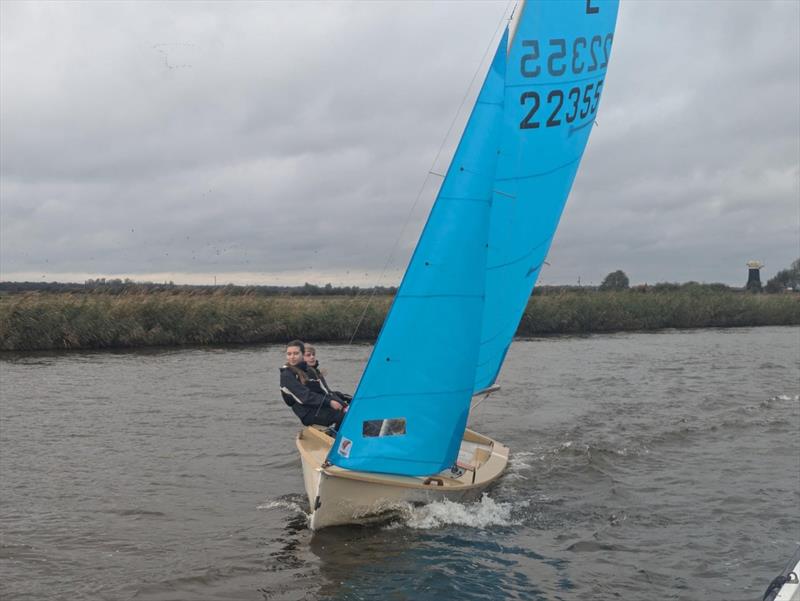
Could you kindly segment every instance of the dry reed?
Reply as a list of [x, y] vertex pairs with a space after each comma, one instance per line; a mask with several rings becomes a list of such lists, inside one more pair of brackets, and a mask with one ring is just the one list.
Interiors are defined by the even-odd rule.
[[[377, 296], [368, 303], [367, 297], [279, 297], [160, 293], [107, 295], [23, 293], [0, 296], [0, 350], [89, 349], [153, 346], [285, 342], [292, 339], [346, 341], [351, 338], [362, 315], [355, 340], [372, 340], [376, 338], [391, 302], [391, 296]], [[600, 332], [672, 328], [725, 327], [800, 324], [800, 294], [757, 295], [728, 291], [700, 289], [645, 293], [635, 290], [613, 292], [569, 291], [532, 297], [520, 323], [518, 335]]]

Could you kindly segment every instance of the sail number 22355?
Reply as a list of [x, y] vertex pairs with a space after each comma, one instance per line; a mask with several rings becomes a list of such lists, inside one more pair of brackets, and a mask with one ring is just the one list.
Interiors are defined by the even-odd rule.
[[537, 78], [545, 69], [550, 76], [559, 77], [566, 75], [576, 75], [589, 74], [606, 68], [609, 60], [613, 38], [613, 32], [603, 35], [595, 35], [590, 38], [578, 37], [573, 40], [567, 40], [562, 38], [550, 39], [546, 46], [538, 40], [523, 40], [522, 45], [526, 53], [520, 58], [520, 71], [523, 77], [530, 78]]
[[[568, 124], [595, 114], [599, 103], [603, 82], [602, 78], [601, 80], [570, 88], [566, 93], [560, 89], [553, 89], [548, 92], [530, 91], [523, 92], [520, 98], [520, 104], [530, 107], [520, 124], [520, 129], [537, 129], [543, 124], [547, 127], [556, 127], [561, 125], [563, 121]], [[541, 114], [539, 109], [544, 109]]]
[[554, 78], [584, 76], [560, 83], [550, 80], [538, 90], [523, 91], [519, 103], [528, 109], [520, 124], [520, 129], [536, 129], [540, 127], [557, 127], [563, 123], [570, 124], [594, 115], [598, 106], [604, 79], [593, 79], [592, 74], [602, 74], [608, 63], [614, 33], [589, 37], [578, 37], [573, 40], [550, 39], [546, 45], [537, 40], [523, 40], [522, 45], [526, 52], [520, 59], [520, 73], [524, 78], [537, 79], [543, 72]]

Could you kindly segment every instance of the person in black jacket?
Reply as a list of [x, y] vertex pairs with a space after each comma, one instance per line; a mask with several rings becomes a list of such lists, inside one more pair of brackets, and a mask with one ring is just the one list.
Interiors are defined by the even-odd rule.
[[352, 399], [352, 395], [347, 394], [340, 391], [330, 389], [324, 377], [328, 373], [321, 368], [317, 358], [316, 349], [312, 344], [304, 343], [304, 349], [303, 358], [307, 366], [306, 371], [312, 377], [311, 381], [319, 380], [323, 391], [329, 392], [335, 396], [338, 401], [343, 403], [346, 408]]
[[305, 343], [304, 346], [304, 350], [303, 357], [305, 362], [307, 366], [314, 369], [322, 374], [323, 372], [320, 367], [318, 361], [316, 357], [316, 349], [313, 345]]
[[304, 425], [339, 426], [347, 410], [345, 404], [333, 393], [329, 389], [322, 375], [312, 368], [310, 370], [304, 360], [305, 346], [300, 340], [292, 340], [286, 347], [286, 364], [280, 368], [280, 386], [283, 399], [293, 410]]

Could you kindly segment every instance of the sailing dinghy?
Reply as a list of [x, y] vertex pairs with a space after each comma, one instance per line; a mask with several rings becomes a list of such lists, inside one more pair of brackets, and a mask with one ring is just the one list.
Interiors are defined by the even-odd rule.
[[[343, 422], [335, 439], [316, 427], [305, 427], [296, 438], [311, 510], [311, 529], [364, 521], [408, 503], [473, 499], [501, 476], [508, 463], [509, 449], [495, 440], [466, 428], [472, 398], [496, 390], [495, 381], [547, 254], [596, 116], [613, 40], [619, 0], [529, 0], [520, 4], [503, 34], [425, 226]], [[448, 366], [431, 359], [431, 349], [447, 349]]]

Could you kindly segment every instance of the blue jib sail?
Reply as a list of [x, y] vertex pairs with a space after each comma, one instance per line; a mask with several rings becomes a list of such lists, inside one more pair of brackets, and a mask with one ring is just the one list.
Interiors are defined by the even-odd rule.
[[454, 464], [465, 428], [472, 394], [494, 383], [547, 253], [597, 113], [613, 37], [619, 0], [528, 0], [519, 11], [510, 45], [505, 32], [428, 220], [328, 459], [336, 466], [354, 470], [416, 476], [436, 474]]
[[[453, 464], [466, 425], [478, 353], [484, 302], [485, 274], [489, 216], [503, 112], [503, 98], [507, 35], [506, 31], [489, 70], [403, 280], [382, 329], [329, 458], [337, 466], [356, 470], [411, 475], [434, 474]], [[441, 359], [443, 349], [448, 349], [446, 364]]]
[[527, 1], [509, 50], [506, 78], [504, 120], [500, 152], [496, 168], [495, 193], [492, 203], [486, 277], [486, 298], [482, 323], [481, 346], [474, 387], [477, 392], [494, 383], [543, 265], [595, 120], [611, 51], [618, 7], [618, 0]]

